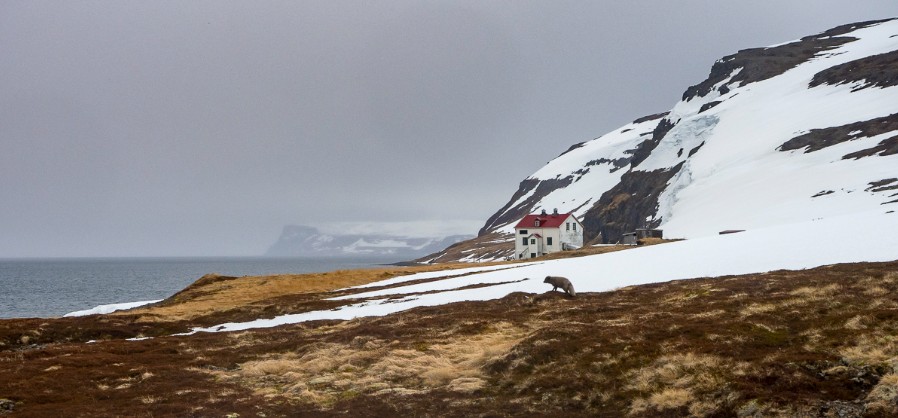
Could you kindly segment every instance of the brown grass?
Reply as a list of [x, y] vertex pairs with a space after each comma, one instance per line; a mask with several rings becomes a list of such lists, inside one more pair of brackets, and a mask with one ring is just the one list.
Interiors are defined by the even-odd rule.
[[630, 406], [629, 414], [640, 414], [670, 410], [685, 412], [692, 416], [708, 416], [721, 410], [739, 396], [728, 387], [727, 381], [732, 380], [733, 376], [746, 374], [749, 367], [745, 364], [729, 364], [716, 356], [688, 353], [667, 355], [658, 358], [651, 364], [630, 373], [630, 383], [629, 388], [644, 395], [635, 397]]
[[898, 415], [898, 374], [891, 373], [882, 377], [876, 385], [864, 399], [865, 406], [872, 414], [880, 414], [884, 416], [894, 416]]
[[242, 306], [250, 306], [268, 303], [282, 297], [290, 297], [304, 294], [321, 293], [348, 287], [366, 284], [394, 277], [424, 272], [470, 267], [464, 264], [442, 264], [434, 265], [348, 270], [338, 270], [333, 272], [292, 275], [254, 276], [233, 277], [208, 274], [184, 290], [156, 305], [125, 311], [116, 312], [111, 315], [141, 316], [145, 321], [185, 321]]
[[222, 381], [235, 382], [251, 387], [259, 394], [265, 396], [283, 396], [328, 407], [346, 396], [348, 391], [357, 394], [414, 393], [419, 394], [438, 389], [467, 393], [482, 389], [486, 382], [482, 367], [502, 355], [525, 336], [526, 331], [512, 324], [499, 322], [478, 334], [445, 340], [414, 344], [411, 348], [399, 341], [388, 341], [360, 336], [347, 343], [315, 344], [303, 353], [289, 352], [243, 363], [234, 371], [209, 371]]
[[[183, 323], [139, 322], [138, 316], [124, 314], [78, 318], [0, 321], [0, 397], [12, 401], [16, 414], [23, 416], [337, 416], [566, 416], [574, 417], [737, 416], [895, 416], [898, 394], [898, 262], [839, 265], [811, 269], [632, 286], [612, 292], [579, 294], [574, 300], [549, 292], [542, 294], [515, 293], [498, 300], [419, 308], [390, 315], [346, 321], [321, 321], [231, 333], [162, 337], [178, 330]], [[312, 306], [331, 293], [313, 293], [258, 301], [258, 309], [300, 309]], [[123, 341], [139, 333], [156, 338], [142, 341]], [[255, 313], [234, 308], [228, 317]], [[192, 291], [208, 289], [212, 282], [199, 283]], [[284, 305], [265, 307], [272, 299]]]

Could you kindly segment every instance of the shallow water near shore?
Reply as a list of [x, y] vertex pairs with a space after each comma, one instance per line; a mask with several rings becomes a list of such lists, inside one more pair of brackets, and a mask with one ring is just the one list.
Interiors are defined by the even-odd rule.
[[382, 257], [283, 258], [239, 257], [204, 257], [200, 258], [81, 258], [59, 259], [0, 259], [0, 318], [55, 317], [105, 304], [161, 299], [171, 296], [207, 273], [216, 273], [233, 276], [323, 272], [341, 269], [371, 268], [400, 261]]

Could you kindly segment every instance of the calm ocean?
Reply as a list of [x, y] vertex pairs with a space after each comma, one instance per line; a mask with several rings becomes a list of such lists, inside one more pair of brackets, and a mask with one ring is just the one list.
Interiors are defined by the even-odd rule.
[[162, 299], [169, 297], [207, 273], [216, 273], [235, 276], [322, 272], [343, 269], [373, 267], [398, 261], [383, 258], [227, 258], [119, 258], [97, 259], [0, 259], [0, 318], [53, 317], [106, 304]]

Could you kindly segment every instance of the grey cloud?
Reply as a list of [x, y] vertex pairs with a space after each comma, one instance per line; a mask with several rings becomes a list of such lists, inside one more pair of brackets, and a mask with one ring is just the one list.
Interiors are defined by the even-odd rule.
[[8, 1], [0, 5], [0, 238], [0, 256], [205, 255], [261, 254], [287, 223], [319, 224], [444, 221], [460, 226], [486, 217], [503, 204], [518, 182], [572, 144], [596, 137], [637, 117], [669, 109], [688, 85], [702, 81], [714, 60], [739, 49], [789, 40], [847, 22], [898, 15], [894, 1], [868, 1], [863, 6], [841, 1], [763, 1], [736, 3], [702, 0], [675, 2], [657, 0], [633, 2], [538, 1], [374, 2], [87, 1], [83, 2]]

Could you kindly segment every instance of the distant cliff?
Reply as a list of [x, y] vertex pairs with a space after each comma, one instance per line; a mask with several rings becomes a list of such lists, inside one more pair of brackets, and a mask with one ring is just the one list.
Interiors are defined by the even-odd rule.
[[341, 256], [357, 256], [362, 255], [391, 257], [400, 260], [417, 258], [437, 251], [472, 237], [468, 235], [456, 235], [444, 237], [415, 238], [383, 234], [335, 234], [323, 233], [313, 227], [297, 225], [287, 225], [284, 229], [277, 242], [272, 245], [264, 255], [269, 256], [313, 256], [318, 257]]

